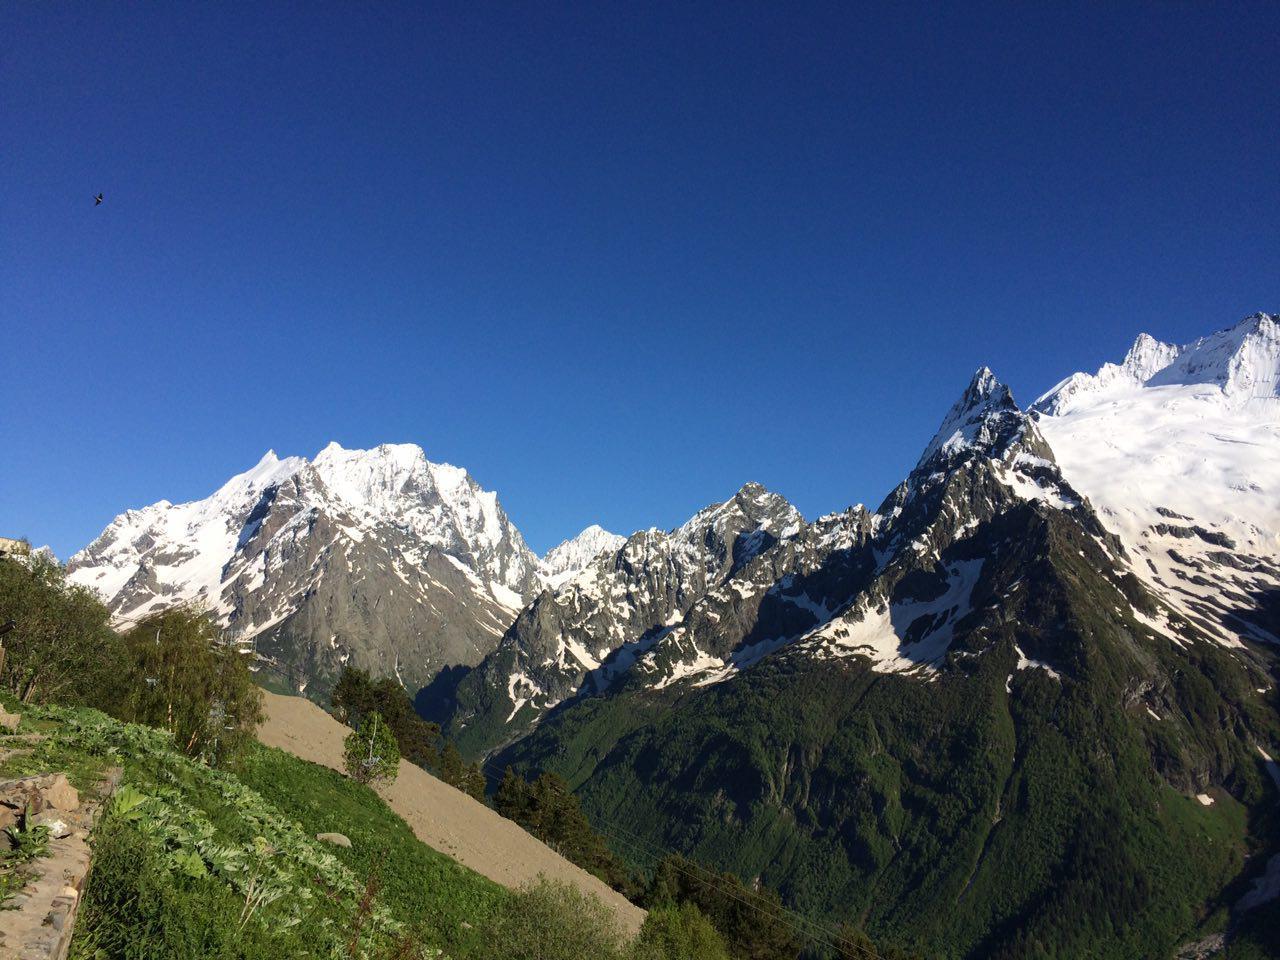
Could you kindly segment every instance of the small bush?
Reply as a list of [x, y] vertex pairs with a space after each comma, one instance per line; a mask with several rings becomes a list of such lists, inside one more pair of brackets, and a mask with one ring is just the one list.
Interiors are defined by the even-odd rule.
[[686, 902], [678, 906], [665, 906], [649, 913], [639, 935], [628, 956], [630, 960], [730, 960], [724, 939], [700, 910], [692, 903]]
[[391, 730], [378, 713], [374, 710], [363, 718], [357, 730], [350, 734], [345, 741], [345, 767], [350, 777], [360, 783], [393, 782], [398, 774], [400, 755], [396, 740]]
[[494, 960], [617, 960], [622, 957], [623, 938], [613, 912], [594, 896], [583, 893], [571, 884], [549, 880], [543, 876], [509, 899], [497, 915], [490, 931], [490, 943], [486, 956]]

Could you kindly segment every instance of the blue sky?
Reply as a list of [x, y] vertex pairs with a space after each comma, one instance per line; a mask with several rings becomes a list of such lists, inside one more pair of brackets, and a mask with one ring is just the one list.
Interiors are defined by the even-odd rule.
[[350, 447], [411, 440], [497, 489], [508, 512], [540, 552], [594, 520], [617, 531], [674, 524], [753, 478], [791, 498], [808, 516], [881, 498], [909, 468], [976, 366], [988, 363], [1024, 403], [1068, 373], [1119, 358], [1138, 331], [1181, 342], [1280, 304], [1280, 87], [1274, 72], [1277, 4], [792, 4], [358, 5], [5, 4], [3, 143], [0, 147], [0, 313], [6, 385], [0, 404], [0, 534], [23, 534], [67, 557], [126, 507], [202, 497], [270, 449], [311, 456], [332, 438]]

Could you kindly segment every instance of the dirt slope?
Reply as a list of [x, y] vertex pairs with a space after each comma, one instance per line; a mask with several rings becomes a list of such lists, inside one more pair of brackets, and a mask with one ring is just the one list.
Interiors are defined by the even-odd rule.
[[[402, 759], [395, 783], [378, 791], [391, 808], [407, 822], [420, 840], [481, 874], [509, 888], [516, 888], [540, 874], [574, 884], [614, 908], [627, 932], [636, 933], [644, 919], [644, 912], [592, 875], [573, 865], [515, 824], [503, 818], [488, 807]], [[339, 770], [343, 770], [343, 742], [350, 730], [307, 699], [264, 692], [267, 718], [257, 732], [261, 742], [287, 751], [303, 759]]]

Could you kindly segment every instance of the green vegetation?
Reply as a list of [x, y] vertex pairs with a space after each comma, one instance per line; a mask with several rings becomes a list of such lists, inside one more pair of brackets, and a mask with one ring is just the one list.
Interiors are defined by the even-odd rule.
[[412, 701], [402, 686], [392, 678], [374, 679], [365, 671], [345, 666], [332, 693], [331, 706], [336, 718], [354, 728], [360, 726], [367, 715], [377, 712], [393, 734], [400, 755], [411, 762], [430, 771], [447, 783], [480, 800], [484, 800], [486, 781], [479, 764], [466, 764], [453, 743], [442, 743], [440, 726], [422, 719], [415, 710]]
[[499, 814], [515, 822], [572, 862], [586, 870], [634, 900], [639, 892], [638, 880], [614, 855], [583, 813], [579, 801], [562, 778], [552, 773], [543, 774], [531, 784], [508, 767], [494, 798], [494, 807]]
[[28, 806], [4, 832], [3, 854], [0, 854], [0, 908], [14, 894], [21, 890], [30, 878], [30, 872], [23, 867], [31, 861], [47, 855], [51, 831], [47, 825], [35, 823], [33, 810]]
[[0, 618], [14, 620], [16, 628], [4, 635], [0, 655], [0, 687], [25, 704], [50, 703], [94, 706], [124, 720], [155, 726], [169, 731], [182, 751], [218, 764], [235, 755], [250, 740], [261, 717], [261, 697], [243, 656], [233, 647], [220, 643], [211, 619], [200, 611], [180, 607], [146, 618], [121, 637], [110, 628], [108, 611], [91, 591], [67, 583], [61, 566], [37, 555], [28, 563], [0, 560]]
[[[82, 906], [73, 955], [78, 958], [271, 958], [300, 956], [390, 958], [430, 956], [438, 949], [457, 959], [490, 956], [496, 914], [511, 894], [416, 840], [409, 828], [368, 787], [277, 750], [253, 744], [231, 768], [216, 769], [180, 753], [166, 732], [119, 722], [89, 708], [29, 707], [23, 716], [23, 732], [41, 732], [46, 737], [0, 763], [1, 776], [18, 776], [63, 765], [74, 756], [82, 789], [97, 781], [108, 766], [123, 766], [123, 781], [103, 814], [94, 838], [95, 864]], [[320, 832], [341, 832], [352, 840], [350, 850], [316, 841]]]
[[6, 829], [5, 833], [8, 839], [8, 850], [4, 857], [4, 867], [25, 863], [47, 854], [50, 835], [50, 830], [47, 825], [35, 823], [33, 811], [29, 805], [15, 823]]
[[494, 920], [494, 960], [622, 960], [624, 943], [614, 915], [594, 897], [589, 897], [570, 884], [543, 879], [527, 886], [510, 899]]
[[420, 936], [456, 957], [484, 957], [483, 936], [496, 910], [509, 895], [505, 890], [417, 840], [408, 825], [372, 790], [322, 766], [307, 763], [277, 749], [255, 745], [235, 767], [236, 777], [309, 834], [340, 833], [350, 838], [351, 848], [332, 847], [334, 855], [360, 877], [378, 876], [379, 899], [388, 904], [394, 914], [421, 924]]
[[720, 933], [730, 954], [739, 960], [788, 960], [799, 955], [804, 945], [792, 921], [786, 914], [776, 893], [766, 888], [750, 890], [733, 874], [709, 871], [680, 856], [670, 855], [658, 862], [645, 901], [665, 925], [668, 921], [663, 912], [691, 906]]
[[218, 641], [218, 634], [208, 615], [186, 608], [175, 608], [144, 619], [123, 636], [124, 669], [117, 698], [99, 703], [118, 718], [167, 730], [184, 753], [218, 763], [237, 755], [253, 737], [253, 731], [262, 718], [261, 695], [248, 668], [246, 655]]
[[[1111, 564], [1096, 542], [1071, 521], [1037, 518], [1028, 508], [998, 517], [983, 535], [1019, 546], [1002, 552], [968, 540], [990, 558], [983, 585], [1001, 611], [979, 630], [962, 623], [947, 670], [932, 682], [873, 672], [863, 660], [773, 657], [726, 683], [700, 688], [630, 689], [570, 705], [498, 758], [525, 773], [555, 772], [566, 779], [599, 829], [637, 837], [618, 850], [636, 866], [653, 870], [652, 850], [671, 849], [779, 891], [788, 905], [826, 927], [845, 922], [845, 940], [867, 932], [887, 957], [896, 949], [934, 958], [1169, 958], [1179, 945], [1225, 927], [1229, 906], [1280, 841], [1276, 796], [1250, 743], [1280, 743], [1275, 712], [1253, 692], [1250, 671], [1275, 669], [1271, 651], [1254, 648], [1247, 656], [1207, 641], [1176, 646], [1133, 619], [1119, 583], [1102, 574]], [[1037, 651], [1061, 668], [1061, 680], [1040, 669], [1017, 670], [1018, 650]], [[707, 904], [693, 898], [730, 942], [723, 920]], [[1211, 783], [1212, 806], [1195, 801]]]
[[8, 756], [0, 771], [10, 777], [56, 766], [70, 754], [80, 754], [79, 779], [110, 766], [123, 767], [123, 782], [102, 814], [95, 838], [95, 866], [83, 901], [74, 956], [80, 957], [128, 957], [377, 956], [388, 953], [412, 929], [381, 903], [373, 909], [355, 954], [343, 953], [352, 918], [359, 912], [365, 882], [326, 848], [226, 770], [215, 769], [180, 752], [167, 732], [117, 721], [89, 708], [27, 707], [22, 724], [45, 735], [25, 752]]
[[0, 686], [24, 703], [53, 700], [81, 704], [99, 702], [104, 691], [115, 689], [118, 682], [122, 640], [110, 629], [108, 612], [91, 591], [66, 584], [63, 568], [40, 555], [25, 563], [0, 559], [0, 622], [15, 620], [15, 628], [0, 638]]
[[359, 784], [394, 782], [398, 773], [400, 754], [395, 738], [377, 711], [372, 711], [362, 717], [358, 728], [346, 737], [344, 743], [344, 765], [349, 776]]
[[658, 960], [662, 958], [679, 958], [683, 960], [731, 960], [724, 939], [712, 924], [694, 904], [686, 901], [679, 906], [665, 906], [653, 909], [647, 917], [635, 948], [636, 960]]

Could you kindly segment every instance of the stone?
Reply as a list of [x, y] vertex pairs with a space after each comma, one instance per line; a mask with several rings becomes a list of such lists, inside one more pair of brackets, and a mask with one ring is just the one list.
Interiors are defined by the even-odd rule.
[[340, 833], [318, 833], [315, 838], [319, 841], [349, 849], [352, 845], [348, 837]]
[[80, 805], [78, 791], [70, 785], [64, 774], [57, 774], [50, 778], [51, 782], [42, 788], [42, 791], [47, 807], [66, 812], [78, 810]]
[[28, 810], [32, 813], [38, 813], [44, 810], [46, 805], [44, 797], [35, 779], [25, 779], [14, 784], [6, 797], [1, 802], [6, 806], [20, 813]]
[[34, 824], [48, 827], [50, 838], [55, 839], [62, 839], [68, 837], [72, 832], [69, 824], [64, 820], [49, 811], [34, 816], [33, 820]]

